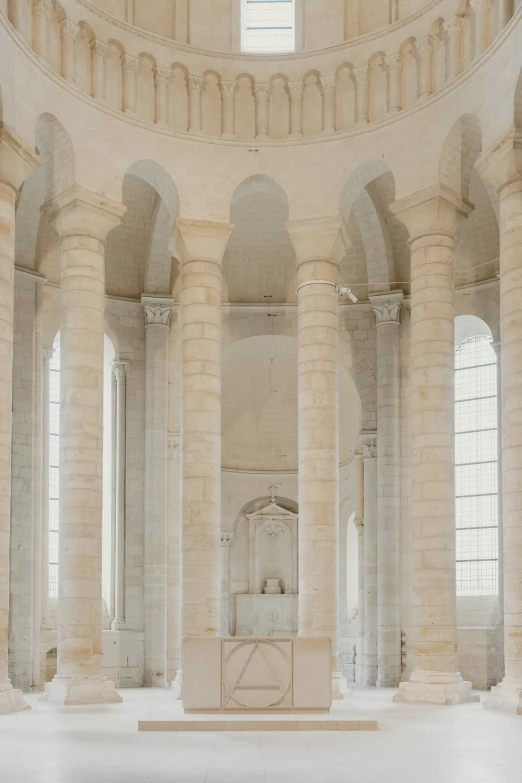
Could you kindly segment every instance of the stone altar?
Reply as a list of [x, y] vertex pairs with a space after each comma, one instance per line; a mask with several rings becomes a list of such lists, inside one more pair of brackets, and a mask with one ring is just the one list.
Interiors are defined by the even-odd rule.
[[185, 712], [200, 713], [228, 713], [329, 712], [331, 705], [331, 640], [327, 638], [290, 638], [188, 637], [183, 640], [183, 676], [182, 699]]

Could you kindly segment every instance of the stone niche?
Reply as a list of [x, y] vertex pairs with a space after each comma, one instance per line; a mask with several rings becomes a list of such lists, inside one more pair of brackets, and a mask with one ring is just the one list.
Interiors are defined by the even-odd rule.
[[272, 499], [269, 505], [251, 514], [246, 514], [248, 522], [248, 561], [249, 589], [248, 594], [236, 594], [236, 634], [240, 636], [267, 636], [276, 637], [293, 636], [297, 631], [297, 618], [298, 560], [297, 553], [298, 515], [280, 506]]

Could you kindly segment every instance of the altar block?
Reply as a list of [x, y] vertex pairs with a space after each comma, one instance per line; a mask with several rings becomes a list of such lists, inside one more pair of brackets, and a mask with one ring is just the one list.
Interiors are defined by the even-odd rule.
[[188, 637], [183, 640], [183, 672], [182, 699], [185, 712], [200, 713], [240, 713], [329, 712], [331, 705], [331, 640], [327, 638], [225, 637]]

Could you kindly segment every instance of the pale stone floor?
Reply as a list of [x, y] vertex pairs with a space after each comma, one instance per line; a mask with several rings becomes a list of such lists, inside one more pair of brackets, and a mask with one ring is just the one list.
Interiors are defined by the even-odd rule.
[[37, 693], [26, 697], [35, 709], [12, 716], [0, 716], [0, 782], [6, 783], [519, 783], [522, 779], [522, 718], [486, 713], [480, 704], [446, 707], [396, 705], [391, 702], [392, 690], [358, 689], [353, 696], [354, 704], [380, 721], [379, 732], [181, 733], [137, 733], [137, 720], [162, 704], [167, 697], [163, 691], [149, 689], [123, 690], [124, 704], [105, 707], [55, 708], [37, 702]]

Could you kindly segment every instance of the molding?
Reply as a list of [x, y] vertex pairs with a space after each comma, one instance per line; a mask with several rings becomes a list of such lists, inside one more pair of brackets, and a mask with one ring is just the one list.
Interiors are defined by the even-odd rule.
[[379, 39], [405, 27], [428, 14], [445, 0], [434, 0], [426, 6], [415, 13], [390, 25], [327, 48], [299, 51], [288, 53], [263, 54], [257, 53], [253, 54], [244, 52], [224, 52], [201, 49], [165, 36], [158, 35], [114, 17], [87, 0], [76, 0], [77, 4], [85, 8], [94, 15], [136, 36], [150, 41], [155, 44], [164, 45], [182, 52], [210, 57], [242, 61], [246, 63], [253, 62], [279, 62], [283, 61], [307, 59], [318, 55], [347, 50], [359, 45]]
[[36, 283], [43, 285], [48, 282], [48, 278], [41, 274], [33, 270], [25, 268], [19, 266], [15, 266], [15, 273], [21, 274], [30, 278]]
[[[140, 120], [134, 116], [112, 108], [83, 92], [49, 67], [45, 61], [38, 57], [12, 26], [4, 13], [0, 11], [0, 21], [11, 38], [42, 73], [73, 95], [101, 111], [116, 118], [140, 128], [167, 136], [184, 139], [195, 142], [247, 147], [252, 150], [265, 147], [280, 147], [326, 143], [356, 136], [378, 130], [413, 114], [429, 107], [463, 84], [491, 58], [511, 34], [522, 19], [522, 4], [495, 40], [480, 57], [475, 59], [458, 77], [450, 80], [439, 90], [433, 93], [421, 102], [374, 122], [359, 126], [354, 126], [348, 130], [312, 137], [289, 137], [285, 139], [248, 140], [236, 139], [232, 140], [221, 137], [209, 136], [182, 131]], [[342, 49], [344, 45], [330, 49], [314, 50], [315, 54], [322, 54]], [[314, 52], [294, 54], [296, 59], [309, 58]], [[238, 55], [229, 54], [226, 58], [222, 53], [214, 53], [225, 59], [238, 59]], [[98, 9], [94, 9], [84, 0], [75, 0], [96, 13]], [[112, 23], [113, 19], [100, 12], [98, 15]], [[131, 32], [136, 31], [132, 26], [122, 25]], [[184, 51], [195, 53], [199, 51], [188, 47]], [[443, 0], [434, 0], [434, 7]], [[367, 40], [375, 40], [376, 36], [370, 36]], [[258, 59], [266, 59], [270, 61], [270, 57], [266, 56]], [[393, 28], [385, 28], [388, 33]], [[176, 43], [165, 38], [168, 43]]]
[[173, 301], [173, 297], [158, 296], [143, 294], [141, 298], [145, 322], [145, 328], [153, 325], [166, 327], [168, 329], [170, 325]]

